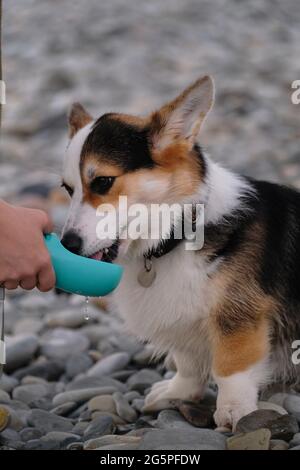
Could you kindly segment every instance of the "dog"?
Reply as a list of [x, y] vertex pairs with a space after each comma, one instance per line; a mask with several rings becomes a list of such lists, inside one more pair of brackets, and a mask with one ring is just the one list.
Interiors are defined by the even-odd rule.
[[[214, 83], [211, 77], [205, 76], [196, 81], [175, 99], [143, 118], [119, 113], [105, 114], [95, 120], [78, 102], [72, 106], [69, 116], [69, 142], [64, 161], [62, 184], [71, 196], [70, 208], [62, 235], [62, 243], [70, 250], [80, 255], [122, 264], [124, 268], [123, 280], [114, 294], [114, 300], [129, 329], [141, 340], [153, 344], [157, 354], [171, 354], [177, 371], [173, 378], [154, 384], [145, 401], [145, 411], [151, 412], [163, 408], [169, 400], [201, 400], [208, 381], [213, 378], [218, 388], [217, 404], [214, 419], [218, 427], [234, 428], [241, 418], [257, 409], [257, 402], [260, 389], [273, 381], [296, 382], [299, 370], [292, 360], [292, 343], [300, 337], [300, 193], [280, 185], [259, 181], [232, 173], [211, 160], [198, 143], [201, 127], [214, 103]], [[174, 204], [204, 204], [204, 245], [200, 250], [186, 250], [185, 243], [172, 237], [173, 225], [182, 219], [182, 211], [176, 212], [175, 221], [167, 227], [169, 237], [153, 240], [143, 238], [99, 237], [97, 208], [104, 204], [119, 210], [118, 197], [126, 195], [129, 204]]]

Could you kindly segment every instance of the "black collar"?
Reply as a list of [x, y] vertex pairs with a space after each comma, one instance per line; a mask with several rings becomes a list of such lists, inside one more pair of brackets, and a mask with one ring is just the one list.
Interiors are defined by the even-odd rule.
[[[164, 239], [160, 240], [159, 244], [154, 248], [149, 249], [149, 250], [143, 254], [145, 260], [151, 260], [152, 257], [159, 258], [170, 252], [175, 248], [183, 241], [185, 240], [184, 236], [181, 238], [175, 238], [174, 233], [174, 225], [171, 230], [169, 238]], [[192, 230], [195, 231], [196, 225], [197, 214], [196, 213], [196, 206], [197, 205], [193, 204], [192, 209]], [[181, 221], [182, 225], [182, 234], [184, 234], [184, 218], [182, 213]]]

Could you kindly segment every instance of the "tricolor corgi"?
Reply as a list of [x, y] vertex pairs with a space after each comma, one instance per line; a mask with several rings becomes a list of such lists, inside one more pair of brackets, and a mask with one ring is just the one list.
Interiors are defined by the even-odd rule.
[[[292, 359], [294, 342], [300, 339], [300, 194], [292, 189], [272, 183], [257, 181], [231, 172], [212, 161], [202, 150], [198, 142], [199, 132], [214, 102], [214, 83], [208, 75], [196, 81], [174, 100], [144, 118], [116, 113], [105, 114], [95, 120], [80, 104], [73, 104], [69, 117], [70, 140], [65, 157], [62, 183], [71, 196], [70, 210], [63, 231], [63, 244], [72, 251], [81, 255], [110, 262], [116, 261], [125, 267], [123, 278], [113, 297], [127, 326], [140, 340], [152, 343], [158, 354], [171, 354], [177, 371], [173, 378], [156, 383], [146, 397], [145, 410], [149, 412], [163, 408], [170, 399], [201, 400], [208, 380], [213, 379], [218, 387], [217, 409], [214, 416], [217, 427], [235, 427], [240, 418], [256, 409], [259, 389], [271, 381], [295, 382], [298, 378], [297, 366]], [[188, 203], [204, 205], [204, 244], [199, 250], [187, 250], [184, 238], [175, 241], [172, 235], [175, 225], [181, 223], [182, 211], [178, 211], [164, 233], [155, 240], [136, 237], [122, 238], [118, 232], [111, 239], [100, 234], [98, 224], [99, 207], [113, 207], [118, 215], [120, 196], [126, 196], [129, 205], [176, 204], [182, 207]]]

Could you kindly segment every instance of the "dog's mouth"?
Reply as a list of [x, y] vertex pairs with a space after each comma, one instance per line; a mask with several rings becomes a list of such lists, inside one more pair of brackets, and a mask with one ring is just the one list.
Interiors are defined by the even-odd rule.
[[94, 259], [100, 261], [111, 263], [115, 260], [118, 255], [119, 248], [119, 244], [120, 244], [119, 240], [116, 240], [110, 247], [104, 248], [96, 252], [90, 256], [89, 257], [89, 258]]

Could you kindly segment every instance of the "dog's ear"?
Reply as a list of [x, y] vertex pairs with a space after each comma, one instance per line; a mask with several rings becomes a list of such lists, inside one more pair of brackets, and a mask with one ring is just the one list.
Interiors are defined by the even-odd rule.
[[82, 128], [93, 120], [92, 116], [88, 113], [80, 103], [73, 103], [71, 107], [68, 115], [69, 131], [69, 137], [71, 138]]
[[194, 144], [201, 126], [212, 106], [214, 101], [214, 84], [211, 76], [204, 76], [196, 81], [174, 100], [164, 106], [152, 115], [152, 142], [155, 148], [162, 149], [179, 139], [183, 139], [192, 147]]

